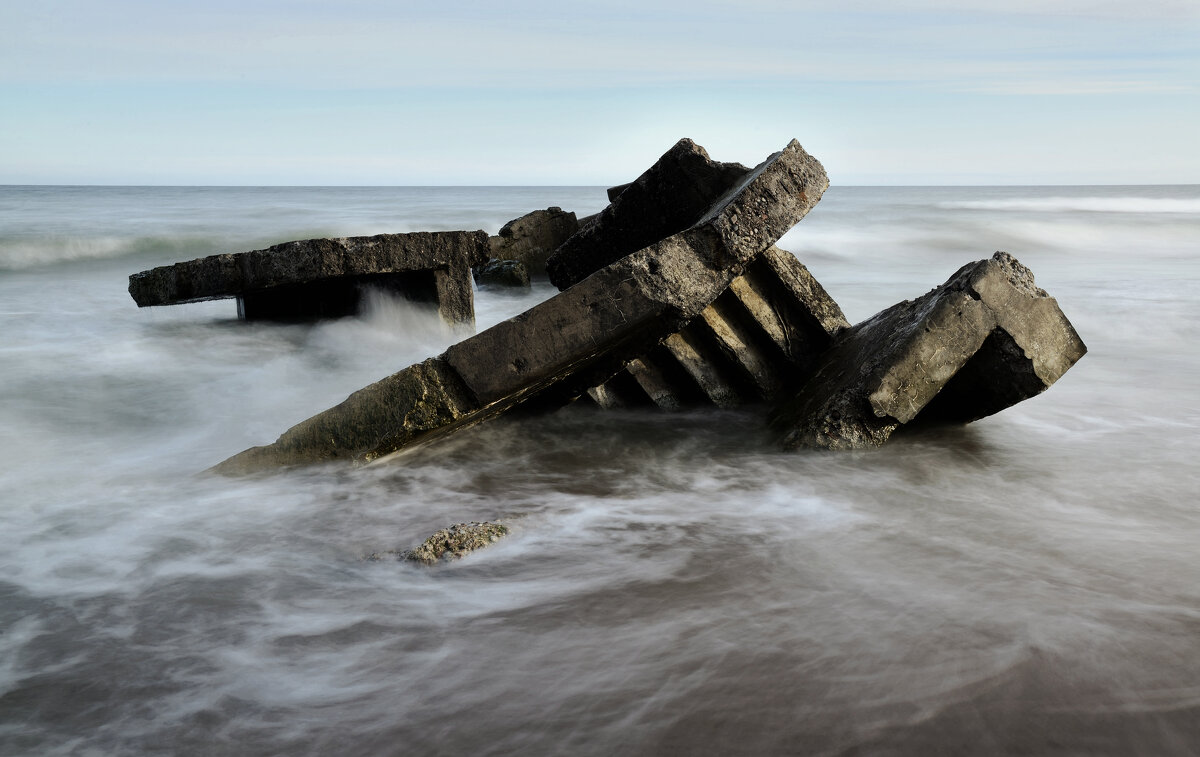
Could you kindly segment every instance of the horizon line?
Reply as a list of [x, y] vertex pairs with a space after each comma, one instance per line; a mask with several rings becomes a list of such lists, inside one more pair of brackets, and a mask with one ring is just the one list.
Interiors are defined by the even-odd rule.
[[[117, 183], [0, 183], [0, 188], [38, 187], [43, 188], [150, 188], [277, 189], [384, 188], [427, 189], [516, 189], [539, 188], [593, 188], [608, 189], [622, 184], [424, 184], [139, 184]], [[971, 183], [839, 184], [831, 183], [829, 187], [856, 188], [982, 188], [1001, 187], [1024, 188], [1121, 187], [1187, 187], [1200, 186], [1199, 182], [1132, 183], [1124, 182], [1081, 183]]]

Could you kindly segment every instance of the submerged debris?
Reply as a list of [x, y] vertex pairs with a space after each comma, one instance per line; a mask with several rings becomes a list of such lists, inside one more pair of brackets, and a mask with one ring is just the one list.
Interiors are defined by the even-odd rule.
[[368, 555], [365, 559], [372, 561], [380, 561], [386, 559], [393, 559], [417, 562], [429, 565], [460, 558], [491, 545], [510, 533], [508, 527], [501, 524], [489, 522], [470, 522], [456, 524], [436, 532], [415, 549], [403, 551], [390, 551]]

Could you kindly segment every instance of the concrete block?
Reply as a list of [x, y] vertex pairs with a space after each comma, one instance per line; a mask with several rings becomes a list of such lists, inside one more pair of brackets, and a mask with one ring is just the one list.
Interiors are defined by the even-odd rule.
[[845, 449], [879, 446], [900, 426], [917, 420], [968, 422], [985, 417], [1046, 390], [1086, 353], [1086, 347], [1053, 298], [1035, 286], [1032, 272], [1007, 253], [997, 252], [992, 258], [964, 266], [947, 281], [924, 296], [898, 304], [841, 333], [832, 347], [824, 354], [811, 378], [773, 412], [772, 424], [781, 434], [785, 447]]

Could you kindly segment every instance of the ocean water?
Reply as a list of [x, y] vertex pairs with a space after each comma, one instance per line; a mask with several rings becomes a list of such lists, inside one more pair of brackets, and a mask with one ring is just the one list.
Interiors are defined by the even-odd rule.
[[[159, 264], [315, 236], [458, 228], [496, 231], [505, 220], [548, 204], [590, 214], [605, 204], [603, 188], [204, 188], [0, 187], [0, 755], [613, 754], [977, 754], [1190, 755], [1200, 744], [1200, 187], [834, 188], [780, 244], [803, 260], [854, 321], [939, 284], [963, 264], [1005, 249], [1029, 266], [1074, 324], [1091, 351], [1047, 393], [976, 424], [897, 436], [885, 449], [845, 454], [780, 452], [754, 409], [673, 414], [566, 410], [550, 416], [488, 423], [379, 467], [326, 466], [239, 480], [198, 474], [214, 463], [276, 435], [362, 386], [443, 349], [457, 338], [424, 309], [375, 296], [365, 316], [305, 326], [238, 322], [232, 300], [139, 311], [126, 293], [127, 275]], [[486, 551], [435, 569], [361, 559], [372, 552], [413, 547], [439, 527], [502, 518], [514, 533]], [[514, 314], [553, 293], [545, 284], [528, 293], [476, 292], [480, 328]]]

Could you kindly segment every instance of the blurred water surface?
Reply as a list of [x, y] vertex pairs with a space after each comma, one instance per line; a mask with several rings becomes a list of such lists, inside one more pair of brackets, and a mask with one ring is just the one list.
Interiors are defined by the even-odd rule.
[[[457, 338], [423, 308], [377, 296], [365, 316], [305, 326], [238, 322], [232, 300], [139, 311], [125, 291], [129, 273], [187, 258], [317, 236], [454, 228], [496, 230], [509, 218], [553, 204], [587, 215], [604, 206], [603, 188], [296, 188], [0, 187], [0, 753], [7, 754], [476, 754], [1194, 754], [1200, 739], [1200, 350], [1200, 187], [835, 188], [780, 244], [803, 260], [854, 321], [941, 283], [960, 266], [1004, 248], [1032, 268], [1091, 349], [1048, 393], [974, 425], [899, 436], [883, 450], [846, 454], [778, 452], [755, 411], [603, 414], [578, 410], [481, 426], [388, 464], [364, 469], [332, 466], [239, 480], [194, 475], [239, 450], [263, 442], [368, 383], [442, 350]], [[434, 570], [361, 560], [367, 553], [409, 547], [451, 522], [505, 518], [514, 535], [478, 555]], [[512, 315], [553, 293], [545, 284], [526, 294], [477, 291], [480, 328]]]

